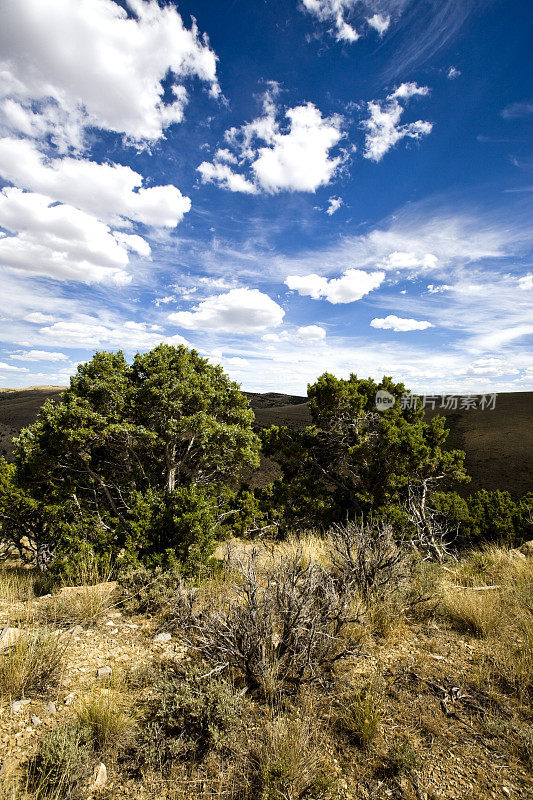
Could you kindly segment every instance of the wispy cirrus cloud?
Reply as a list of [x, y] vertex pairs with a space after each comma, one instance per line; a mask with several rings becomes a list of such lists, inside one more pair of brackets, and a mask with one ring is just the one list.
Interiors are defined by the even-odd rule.
[[501, 116], [505, 119], [519, 119], [533, 115], [533, 100], [525, 100], [527, 101], [514, 102], [506, 106], [501, 112]]

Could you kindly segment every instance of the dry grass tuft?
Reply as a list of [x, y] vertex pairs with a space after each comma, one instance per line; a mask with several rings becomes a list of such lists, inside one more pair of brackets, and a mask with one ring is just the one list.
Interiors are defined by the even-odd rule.
[[15, 642], [0, 655], [0, 694], [17, 699], [34, 692], [40, 693], [58, 684], [64, 668], [65, 654], [67, 645], [64, 639], [55, 632], [45, 627], [35, 627], [27, 631], [24, 631]]
[[87, 554], [77, 565], [73, 578], [74, 585], [69, 587], [63, 587], [58, 594], [52, 596], [40, 605], [41, 614], [45, 619], [58, 625], [71, 624], [89, 625], [98, 623], [113, 607], [113, 592], [116, 584], [110, 582], [112, 570], [109, 563], [103, 565], [94, 558], [91, 554]]
[[35, 572], [26, 569], [13, 567], [10, 568], [4, 566], [0, 568], [0, 599], [8, 603], [27, 602], [34, 599], [34, 590]]
[[460, 630], [465, 631], [476, 637], [485, 638], [496, 630], [502, 623], [502, 606], [500, 593], [492, 591], [477, 591], [466, 589], [450, 589], [445, 591], [439, 608], [444, 617], [450, 621], [452, 625]]
[[333, 780], [325, 752], [324, 741], [315, 720], [308, 718], [280, 716], [270, 721], [264, 729], [262, 740], [256, 750], [250, 754], [251, 764], [250, 786], [251, 792], [247, 794], [247, 798], [261, 798], [261, 800], [300, 800], [304, 798], [325, 798], [332, 786]]
[[90, 739], [97, 751], [104, 751], [119, 747], [130, 741], [134, 735], [136, 727], [136, 720], [134, 716], [129, 710], [122, 694], [110, 688], [95, 687], [92, 691], [82, 697], [75, 710], [76, 715], [79, 726], [87, 731]]
[[361, 747], [367, 747], [376, 737], [380, 728], [383, 693], [382, 687], [377, 679], [373, 679], [359, 688], [352, 687], [339, 697], [334, 712], [334, 722], [344, 736]]
[[43, 619], [50, 623], [62, 626], [73, 624], [79, 624], [88, 626], [96, 624], [100, 621], [114, 608], [113, 599], [113, 584], [106, 582], [101, 584], [70, 587], [65, 587], [58, 594], [46, 599], [40, 606], [39, 612]]

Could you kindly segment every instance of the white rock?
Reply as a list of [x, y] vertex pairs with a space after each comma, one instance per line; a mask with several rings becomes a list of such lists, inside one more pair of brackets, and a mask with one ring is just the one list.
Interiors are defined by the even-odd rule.
[[27, 699], [23, 700], [13, 701], [11, 704], [11, 710], [15, 713], [17, 713], [21, 711], [23, 707], [31, 702], [29, 699]]
[[6, 627], [1, 630], [0, 635], [0, 650], [12, 646], [19, 638], [23, 632], [19, 628]]
[[64, 702], [66, 706], [70, 706], [72, 703], [75, 697], [75, 693], [72, 692], [66, 696]]
[[37, 716], [36, 715], [32, 715], [31, 718], [31, 722], [34, 727], [38, 726], [42, 724], [42, 720]]
[[173, 636], [169, 633], [167, 632], [163, 632], [158, 634], [153, 638], [153, 642], [156, 643], [166, 643], [170, 641], [172, 637]]
[[104, 666], [97, 669], [97, 678], [100, 680], [104, 679], [111, 676], [112, 672], [112, 670], [110, 666]]
[[84, 632], [83, 626], [77, 625], [76, 626], [69, 630], [68, 633], [73, 636], [75, 636], [79, 635]]
[[45, 710], [50, 714], [56, 714], [56, 705], [54, 701], [49, 701], [45, 706]]
[[107, 770], [105, 765], [102, 761], [95, 769], [93, 777], [93, 782], [89, 792], [93, 792], [102, 789], [106, 785], [107, 779]]

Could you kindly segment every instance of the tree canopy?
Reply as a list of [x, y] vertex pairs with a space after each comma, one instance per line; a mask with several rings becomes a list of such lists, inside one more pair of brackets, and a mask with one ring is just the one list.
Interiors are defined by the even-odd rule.
[[[185, 533], [176, 520], [180, 510], [202, 502], [210, 510], [205, 521], [206, 530], [216, 524], [217, 508], [213, 487], [236, 484], [243, 464], [258, 465], [259, 439], [252, 430], [253, 414], [244, 395], [222, 369], [183, 346], [160, 345], [146, 354], [137, 354], [130, 366], [122, 353], [97, 352], [89, 362], [81, 365], [58, 403], [46, 402], [34, 424], [22, 431], [16, 442], [14, 480], [36, 503], [58, 506], [90, 538], [103, 536], [116, 551], [127, 543], [135, 549], [140, 520], [157, 528], [160, 539], [162, 526], [167, 525], [166, 542], [160, 541], [158, 546], [181, 550], [175, 528]], [[145, 528], [141, 539], [146, 543], [152, 535]]]
[[[336, 520], [381, 509], [406, 497], [408, 488], [429, 482], [433, 486], [451, 480], [466, 480], [463, 466], [464, 452], [444, 450], [447, 434], [444, 418], [438, 416], [428, 422], [419, 408], [401, 402], [406, 393], [404, 385], [385, 376], [380, 383], [352, 375], [347, 379], [340, 379], [325, 372], [315, 383], [308, 386], [309, 406], [313, 424], [300, 432], [287, 428], [272, 427], [263, 437], [266, 453], [279, 463], [283, 474], [274, 491], [293, 523], [308, 526], [315, 524], [328, 524]], [[393, 405], [384, 411], [378, 410], [375, 401], [378, 390], [384, 390], [394, 397]]]

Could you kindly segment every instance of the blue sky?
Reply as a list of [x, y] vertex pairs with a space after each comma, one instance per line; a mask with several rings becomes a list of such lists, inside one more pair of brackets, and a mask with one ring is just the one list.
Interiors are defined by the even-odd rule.
[[7, 387], [66, 383], [78, 364], [98, 349], [123, 349], [129, 357], [162, 341], [192, 345], [249, 390], [305, 393], [307, 383], [327, 369], [338, 375], [392, 376], [417, 392], [481, 392], [533, 389], [532, 241], [533, 139], [532, 8], [526, 0], [209, 0], [0, 0], [0, 277], [3, 288], [0, 315], [0, 385]]

